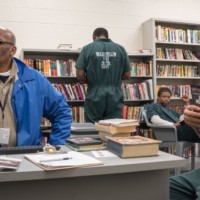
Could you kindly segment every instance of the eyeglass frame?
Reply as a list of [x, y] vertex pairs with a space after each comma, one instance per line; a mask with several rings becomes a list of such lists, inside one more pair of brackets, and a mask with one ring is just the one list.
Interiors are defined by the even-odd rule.
[[4, 44], [8, 44], [12, 46], [16, 46], [11, 42], [8, 42], [0, 41], [0, 46], [3, 46]]

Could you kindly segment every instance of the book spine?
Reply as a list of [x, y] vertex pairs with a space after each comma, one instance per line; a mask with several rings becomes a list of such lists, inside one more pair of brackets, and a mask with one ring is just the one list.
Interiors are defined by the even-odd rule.
[[121, 144], [120, 146], [120, 144], [115, 142], [111, 140], [108, 140], [107, 149], [117, 155], [121, 157], [123, 156], [123, 148]]

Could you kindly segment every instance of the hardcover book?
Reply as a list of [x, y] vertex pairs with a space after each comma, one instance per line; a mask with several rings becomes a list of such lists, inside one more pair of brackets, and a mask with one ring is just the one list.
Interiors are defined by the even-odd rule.
[[102, 150], [106, 149], [106, 146], [104, 144], [100, 145], [92, 145], [88, 146], [90, 145], [86, 146], [76, 146], [72, 144], [69, 143], [65, 145], [74, 151], [80, 152], [93, 151]]
[[138, 120], [132, 119], [124, 119], [117, 118], [113, 119], [101, 120], [98, 122], [100, 125], [110, 125], [118, 127], [131, 126], [137, 126], [138, 124]]
[[130, 137], [131, 135], [130, 131], [129, 133], [120, 133], [112, 134], [107, 132], [99, 131], [99, 136], [102, 141], [107, 142], [108, 142], [108, 138], [111, 137]]
[[89, 134], [94, 135], [98, 135], [98, 131], [96, 129], [94, 124], [90, 123], [74, 123], [76, 122], [72, 123], [71, 128], [71, 134], [74, 135], [91, 135]]
[[160, 141], [147, 138], [139, 136], [132, 136], [134, 137], [129, 137], [125, 138], [121, 137], [108, 138], [108, 142], [107, 147], [108, 150], [123, 158], [138, 157], [152, 156], [156, 156], [158, 154], [159, 146]]
[[127, 133], [136, 132], [136, 127], [137, 125], [120, 126], [106, 125], [105, 125], [97, 123], [95, 123], [95, 128], [99, 131], [105, 132], [113, 134], [122, 133]]
[[198, 85], [191, 85], [192, 100], [192, 103], [195, 105], [200, 106], [200, 86]]
[[69, 138], [67, 139], [68, 145], [69, 145], [75, 148], [80, 149], [98, 148], [104, 147], [103, 146], [103, 142], [100, 140], [88, 137], [76, 137], [74, 138]]

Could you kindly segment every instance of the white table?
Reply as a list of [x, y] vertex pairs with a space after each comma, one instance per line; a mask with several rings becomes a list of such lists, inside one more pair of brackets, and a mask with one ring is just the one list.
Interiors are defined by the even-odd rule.
[[[85, 168], [67, 169], [59, 171], [46, 172], [41, 169], [24, 158], [18, 170], [13, 172], [0, 172], [0, 193], [1, 199], [12, 200], [16, 199], [25, 200], [58, 200], [60, 199], [75, 200], [144, 200], [148, 199], [153, 200], [169, 200], [169, 169], [172, 168], [181, 167], [186, 165], [185, 159], [169, 154], [160, 151], [158, 156], [152, 157], [122, 159], [117, 157], [115, 158], [100, 158], [104, 163], [104, 165]], [[19, 158], [24, 156], [22, 155], [10, 155], [10, 157], [15, 157]], [[90, 152], [87, 152], [86, 154], [93, 156]]]

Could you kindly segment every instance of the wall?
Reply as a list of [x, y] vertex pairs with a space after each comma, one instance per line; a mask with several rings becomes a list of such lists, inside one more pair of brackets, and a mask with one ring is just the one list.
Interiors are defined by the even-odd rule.
[[22, 48], [31, 48], [56, 49], [60, 43], [68, 43], [72, 44], [74, 49], [79, 48], [92, 41], [92, 32], [97, 27], [104, 27], [108, 29], [110, 34], [110, 38], [114, 41], [121, 44], [129, 51], [142, 48], [142, 23], [146, 20], [152, 17], [191, 21], [200, 21], [199, 11], [200, 5], [200, 0], [117, 0], [10, 0], [0, 0], [0, 25], [7, 27], [13, 31], [16, 34], [18, 50], [17, 57]]

